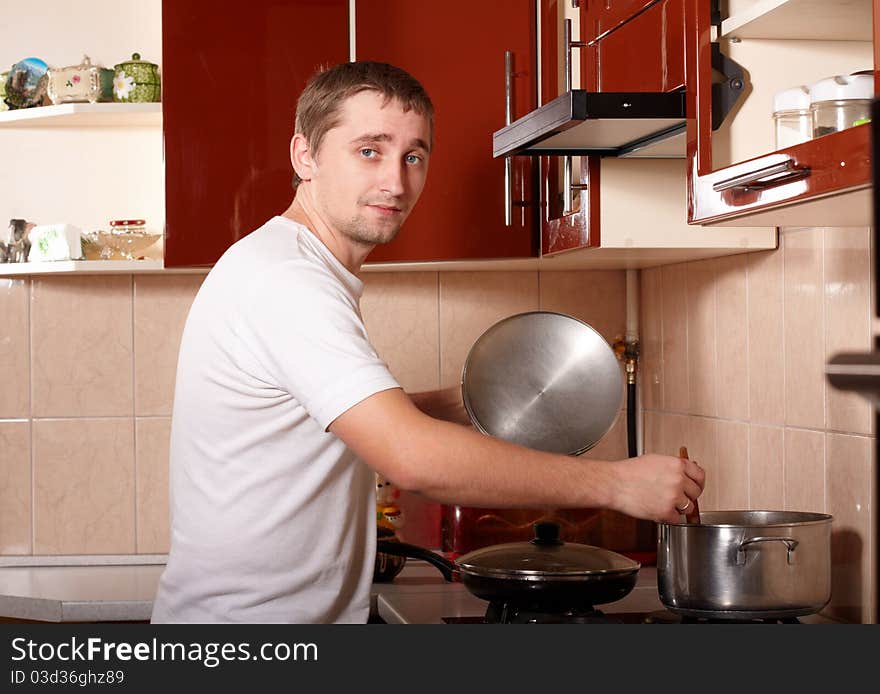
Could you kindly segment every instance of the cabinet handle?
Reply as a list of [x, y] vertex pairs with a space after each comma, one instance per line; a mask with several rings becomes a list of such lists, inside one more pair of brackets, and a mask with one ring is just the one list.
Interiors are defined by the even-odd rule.
[[767, 166], [760, 169], [736, 176], [713, 184], [713, 191], [718, 192], [734, 189], [743, 191], [764, 189], [801, 179], [808, 177], [812, 170], [808, 167], [798, 168], [793, 160], [789, 158], [779, 163]]
[[[504, 180], [504, 189], [505, 195], [504, 204], [505, 226], [512, 227], [513, 209], [513, 192], [512, 188], [513, 180], [513, 161], [511, 156], [506, 156], [504, 162], [505, 169]], [[505, 125], [510, 125], [512, 121], [513, 107], [513, 100], [512, 96], [513, 87], [512, 83], [513, 75], [513, 51], [505, 51]]]
[[[565, 47], [564, 56], [564, 74], [565, 92], [571, 91], [573, 78], [572, 73], [572, 48], [579, 48], [587, 46], [587, 42], [577, 41], [572, 41], [572, 19], [565, 19], [563, 29], [563, 42]], [[572, 185], [572, 155], [564, 156], [563, 169], [563, 216], [572, 213], [571, 191], [575, 189], [579, 190], [587, 188], [581, 184]]]

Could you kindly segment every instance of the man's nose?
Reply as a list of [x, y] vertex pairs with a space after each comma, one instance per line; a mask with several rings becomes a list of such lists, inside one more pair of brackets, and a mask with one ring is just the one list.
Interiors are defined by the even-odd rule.
[[387, 161], [382, 168], [382, 176], [380, 182], [380, 187], [382, 191], [393, 196], [398, 196], [402, 195], [405, 189], [406, 173], [405, 163], [393, 161]]

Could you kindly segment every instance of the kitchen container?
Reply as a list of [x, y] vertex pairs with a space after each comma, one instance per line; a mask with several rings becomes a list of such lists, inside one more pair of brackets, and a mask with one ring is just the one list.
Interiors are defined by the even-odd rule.
[[831, 595], [831, 556], [830, 545], [832, 516], [820, 513], [755, 510], [702, 512], [700, 525], [660, 523], [657, 562], [659, 596], [664, 605], [672, 611], [686, 616], [726, 619], [755, 619], [796, 617], [818, 612], [829, 602]]
[[113, 93], [114, 101], [119, 102], [159, 102], [161, 94], [160, 78], [157, 64], [146, 61], [142, 61], [139, 53], [134, 53], [131, 60], [114, 65], [115, 72]]
[[89, 56], [84, 56], [82, 61], [79, 65], [60, 68], [48, 68], [48, 94], [53, 104], [76, 102], [109, 102], [113, 100], [113, 85], [114, 73], [112, 69], [92, 65]]
[[810, 86], [811, 110], [813, 125], [813, 137], [817, 137], [849, 128], [869, 121], [871, 100], [874, 93], [874, 75], [862, 74], [854, 75], [839, 75], [822, 80]]
[[776, 149], [783, 149], [812, 139], [813, 129], [812, 115], [810, 109], [811, 102], [809, 88], [802, 85], [778, 92], [774, 97], [774, 110], [773, 115]]

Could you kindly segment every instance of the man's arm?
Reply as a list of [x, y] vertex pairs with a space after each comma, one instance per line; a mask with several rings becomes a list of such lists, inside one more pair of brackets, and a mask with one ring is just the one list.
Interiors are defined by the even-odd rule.
[[424, 495], [442, 503], [501, 508], [509, 507], [609, 508], [637, 517], [660, 521], [678, 522], [681, 515], [674, 509], [701, 495], [705, 475], [696, 463], [667, 456], [649, 455], [622, 461], [600, 461], [536, 451], [481, 434], [471, 429], [435, 419], [420, 411], [401, 389], [391, 389], [374, 394], [343, 413], [328, 427], [371, 467], [403, 489]]
[[415, 406], [424, 413], [434, 418], [449, 422], [467, 425], [471, 424], [469, 417], [463, 403], [461, 386], [455, 386], [435, 391], [425, 391], [407, 394]]

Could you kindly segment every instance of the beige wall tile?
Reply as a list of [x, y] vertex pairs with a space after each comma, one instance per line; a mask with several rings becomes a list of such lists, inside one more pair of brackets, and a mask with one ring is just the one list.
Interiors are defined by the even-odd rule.
[[29, 280], [0, 278], [0, 384], [0, 418], [13, 418], [28, 417], [30, 413], [30, 367], [28, 317], [28, 302]]
[[784, 473], [785, 495], [785, 510], [816, 512], [825, 512], [825, 436], [823, 432], [785, 428], [785, 468]]
[[134, 280], [134, 336], [135, 412], [139, 415], [170, 415], [172, 405], [178, 353], [183, 328], [192, 302], [204, 279], [204, 275], [135, 275]]
[[716, 369], [716, 261], [713, 259], [686, 264], [687, 294], [687, 334], [688, 344], [687, 351], [689, 367], [689, 411], [693, 414], [708, 416], [715, 416], [717, 412]]
[[38, 417], [102, 416], [133, 415], [132, 316], [132, 276], [97, 277], [37, 277], [32, 280], [31, 314], [32, 348], [33, 414]]
[[742, 510], [750, 508], [749, 491], [749, 424], [725, 420], [718, 420], [717, 427], [717, 510]]
[[438, 274], [431, 272], [407, 273], [368, 273], [364, 275], [365, 289], [361, 302], [361, 311], [372, 343], [403, 388], [409, 392], [436, 390], [440, 385], [439, 348], [439, 317]]
[[136, 478], [136, 553], [167, 553], [170, 545], [169, 484], [169, 451], [171, 422], [169, 418], [137, 418], [136, 423], [136, 456], [135, 460]]
[[628, 453], [626, 423], [626, 415], [624, 410], [619, 415], [608, 432], [597, 443], [594, 447], [582, 454], [582, 457], [587, 459], [610, 460], [618, 460], [628, 458]]
[[663, 417], [662, 413], [651, 411], [643, 411], [643, 447], [645, 453], [658, 453], [661, 444], [660, 440], [662, 436], [660, 425]]
[[690, 459], [694, 460], [704, 469], [706, 476], [704, 489], [699, 501], [700, 511], [718, 510], [718, 494], [719, 464], [717, 452], [717, 430], [718, 420], [712, 418], [696, 417], [689, 417], [686, 444]]
[[662, 297], [663, 373], [664, 377], [663, 396], [663, 409], [667, 411], [686, 412], [690, 410], [690, 389], [689, 380], [691, 376], [688, 355], [687, 279], [686, 264], [662, 266]]
[[18, 555], [31, 553], [31, 513], [32, 507], [30, 445], [30, 421], [0, 421], [0, 555]]
[[823, 256], [823, 229], [807, 229], [786, 232], [783, 237], [785, 288], [784, 331], [785, 349], [785, 421], [788, 426], [822, 429], [825, 425], [825, 380]]
[[[825, 230], [825, 333], [826, 361], [839, 352], [848, 351], [871, 351], [871, 339], [870, 228], [831, 228]], [[857, 394], [840, 391], [826, 384], [826, 412], [827, 428], [831, 430], [868, 434], [872, 431], [873, 413], [870, 403]]]
[[661, 408], [663, 403], [663, 383], [662, 324], [662, 279], [660, 267], [643, 270], [640, 274], [640, 338], [641, 342], [640, 371], [640, 386], [643, 408], [648, 410]]
[[749, 411], [752, 423], [783, 425], [785, 419], [784, 314], [784, 275], [783, 252], [780, 250], [749, 254], [748, 273], [748, 326]]
[[872, 550], [876, 541], [872, 529], [872, 483], [871, 464], [873, 439], [829, 433], [826, 437], [827, 454], [826, 475], [827, 497], [826, 511], [833, 516], [832, 529], [832, 600], [826, 612], [843, 620], [853, 622], [868, 622], [873, 612], [874, 594], [872, 588], [871, 575], [874, 562]]
[[80, 554], [133, 553], [135, 549], [135, 513], [133, 420], [129, 418], [108, 419], [38, 420], [33, 422], [34, 508], [34, 554]]
[[777, 427], [769, 427], [753, 424], [749, 429], [750, 508], [756, 510], [784, 510], [784, 429]]
[[719, 417], [730, 419], [745, 420], [749, 419], [748, 306], [747, 281], [748, 255], [744, 254], [717, 259], [717, 287], [716, 350], [717, 358], [717, 411]]
[[539, 306], [538, 272], [449, 272], [440, 274], [440, 352], [441, 358], [440, 387], [448, 387], [460, 383], [461, 373], [469, 350], [482, 333], [501, 319], [523, 312], [537, 310]]
[[622, 271], [571, 271], [539, 272], [540, 299], [540, 309], [568, 314], [589, 324], [595, 329], [612, 345], [616, 338], [624, 337], [626, 326], [626, 273]]
[[646, 448], [646, 453], [652, 453], [677, 456], [681, 446], [686, 444], [689, 431], [689, 417], [685, 415], [659, 413], [653, 420], [654, 431], [651, 436], [652, 444], [651, 448]]

